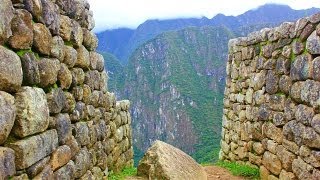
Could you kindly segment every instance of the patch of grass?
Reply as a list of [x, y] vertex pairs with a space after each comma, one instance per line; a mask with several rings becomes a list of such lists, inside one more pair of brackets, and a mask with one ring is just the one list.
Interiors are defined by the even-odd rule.
[[28, 50], [20, 50], [17, 52], [16, 52], [19, 57], [21, 57], [28, 52], [32, 52], [32, 50], [30, 49], [26, 49]]
[[124, 180], [126, 177], [131, 176], [135, 176], [137, 173], [137, 168], [133, 167], [127, 167], [123, 169], [122, 172], [118, 173], [113, 173], [113, 171], [110, 172], [108, 176], [108, 179], [113, 180]]
[[63, 43], [67, 46], [73, 47], [73, 43], [70, 41], [66, 41]]
[[248, 165], [243, 165], [235, 162], [219, 161], [215, 164], [215, 165], [228, 169], [233, 175], [237, 176], [241, 176], [248, 177], [252, 179], [258, 179], [260, 176], [259, 169], [257, 168], [252, 167]]

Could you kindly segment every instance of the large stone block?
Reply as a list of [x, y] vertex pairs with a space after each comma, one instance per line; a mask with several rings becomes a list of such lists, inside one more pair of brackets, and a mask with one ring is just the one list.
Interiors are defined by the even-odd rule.
[[305, 105], [301, 104], [299, 105], [298, 105], [296, 110], [295, 117], [297, 121], [303, 123], [305, 125], [310, 125], [311, 122], [315, 113], [314, 112], [313, 108], [311, 108]]
[[282, 164], [282, 168], [289, 172], [292, 171], [292, 163], [295, 158], [296, 160], [296, 155], [288, 151], [283, 147], [285, 146], [279, 145], [278, 145], [276, 149], [278, 158], [279, 158]]
[[66, 103], [66, 98], [64, 93], [61, 88], [54, 88], [48, 93], [46, 95], [48, 103], [48, 107], [49, 107], [50, 114], [57, 114], [61, 112], [61, 111], [64, 107]]
[[17, 113], [16, 120], [13, 129], [14, 134], [20, 137], [25, 137], [37, 133], [42, 132], [48, 128], [49, 122], [49, 111], [47, 102], [45, 94], [43, 90], [39, 88], [33, 87], [23, 87], [15, 94]]
[[54, 85], [57, 81], [57, 76], [60, 69], [60, 63], [58, 59], [54, 59], [42, 58], [38, 62], [39, 69], [40, 75], [40, 86], [42, 87], [46, 87], [50, 85]]
[[16, 115], [16, 108], [14, 104], [15, 100], [13, 96], [5, 92], [1, 91], [0, 92], [0, 144], [3, 144], [6, 140], [9, 135], [14, 124], [15, 119]]
[[303, 54], [296, 57], [291, 65], [290, 74], [290, 76], [293, 81], [300, 80], [307, 80], [307, 79], [312, 77], [312, 70], [311, 72], [312, 64], [312, 58], [310, 54]]
[[12, 48], [17, 49], [30, 49], [33, 43], [33, 33], [32, 20], [32, 16], [28, 11], [19, 9], [15, 11], [15, 15], [12, 21], [11, 27], [12, 31], [12, 35], [9, 40], [9, 43]]
[[34, 36], [33, 41], [33, 45], [37, 51], [44, 55], [50, 55], [51, 51], [51, 49], [52, 37], [50, 32], [48, 28], [44, 25], [40, 23], [37, 23], [33, 24], [33, 32]]
[[311, 172], [313, 171], [313, 167], [310, 165], [306, 163], [299, 157], [297, 159], [293, 160], [292, 165], [292, 170], [294, 174], [299, 178], [297, 179], [312, 179], [312, 174]]
[[306, 47], [307, 51], [311, 54], [315, 54], [319, 55], [320, 53], [320, 36], [317, 35], [315, 30], [308, 38], [306, 43]]
[[153, 179], [186, 179], [193, 180], [191, 179], [198, 180], [207, 179], [207, 176], [203, 168], [194, 160], [189, 156], [180, 150], [170, 145], [160, 141], [156, 141], [152, 146], [146, 153], [140, 162], [138, 166], [138, 175], [146, 177]]
[[63, 166], [69, 162], [71, 158], [71, 150], [69, 146], [65, 145], [59, 147], [54, 151], [52, 152], [50, 162], [51, 167], [53, 171]]
[[14, 16], [14, 9], [10, 0], [4, 0], [1, 2], [0, 11], [0, 43], [1, 45], [5, 43], [10, 36], [12, 35], [11, 26], [11, 22]]
[[8, 144], [9, 147], [15, 151], [15, 155], [16, 157], [15, 159], [16, 169], [19, 170], [29, 167], [38, 161], [52, 153], [56, 148], [58, 145], [58, 138], [56, 130], [49, 130], [45, 132], [35, 136], [32, 136], [28, 138], [11, 143]]
[[[0, 46], [0, 60], [1, 58], [0, 65], [0, 90], [10, 92], [15, 92], [21, 87], [23, 78], [22, 69], [22, 67], [20, 59], [14, 52], [2, 46]], [[1, 22], [0, 25], [1, 27]]]
[[274, 124], [270, 122], [267, 122], [262, 125], [262, 134], [263, 134], [267, 137], [274, 140], [279, 143], [282, 143], [283, 137], [282, 133], [282, 129], [281, 128], [277, 128]]
[[281, 162], [277, 156], [267, 151], [266, 151], [263, 156], [262, 163], [269, 171], [276, 175], [279, 175], [281, 171], [282, 167]]
[[0, 177], [6, 179], [12, 176], [16, 173], [15, 162], [15, 152], [11, 149], [10, 148], [0, 147]]
[[54, 127], [57, 131], [58, 136], [59, 140], [59, 144], [61, 144], [61, 145], [66, 143], [70, 137], [71, 137], [72, 133], [71, 121], [68, 114], [58, 114], [56, 117], [55, 127]]
[[75, 167], [75, 178], [78, 178], [85, 174], [88, 169], [89, 169], [90, 163], [90, 155], [87, 149], [86, 148], [82, 148], [79, 152], [75, 157], [74, 159]]
[[75, 170], [75, 166], [74, 162], [70, 160], [67, 164], [56, 171], [54, 173], [54, 178], [55, 180], [64, 179], [74, 179]]
[[82, 44], [80, 47], [76, 49], [77, 51], [77, 60], [75, 64], [75, 66], [85, 69], [88, 69], [90, 65], [90, 56], [88, 51]]
[[31, 86], [36, 85], [40, 83], [40, 75], [37, 59], [34, 53], [28, 52], [21, 57], [22, 68], [23, 72], [23, 84], [25, 85], [29, 85]]

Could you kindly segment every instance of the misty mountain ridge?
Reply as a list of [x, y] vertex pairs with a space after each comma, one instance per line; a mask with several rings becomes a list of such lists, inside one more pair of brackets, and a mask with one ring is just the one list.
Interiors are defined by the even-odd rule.
[[97, 34], [99, 41], [98, 51], [103, 52], [108, 52], [116, 56], [120, 60], [121, 64], [127, 64], [129, 57], [138, 46], [162, 33], [166, 31], [177, 30], [192, 26], [198, 27], [205, 26], [225, 26], [233, 31], [236, 36], [244, 36], [253, 31], [261, 29], [263, 27], [273, 27], [278, 25], [284, 21], [293, 21], [301, 17], [313, 14], [319, 11], [320, 9], [316, 8], [312, 8], [303, 10], [293, 10], [289, 5], [267, 4], [248, 11], [243, 14], [236, 16], [227, 16], [222, 14], [218, 14], [209, 20], [207, 17], [197, 18], [183, 18], [164, 20], [147, 20], [135, 29], [123, 28], [105, 31]]

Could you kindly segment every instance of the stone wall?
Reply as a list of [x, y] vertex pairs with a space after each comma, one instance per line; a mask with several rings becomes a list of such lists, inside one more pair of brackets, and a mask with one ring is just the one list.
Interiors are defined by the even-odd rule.
[[224, 109], [220, 159], [247, 163], [259, 167], [262, 179], [320, 179], [320, 23], [320, 14], [316, 14], [310, 17], [300, 19], [294, 23], [285, 22], [275, 29], [264, 29], [259, 32], [255, 32], [246, 37], [230, 40], [229, 45], [229, 55], [227, 65], [227, 76], [224, 103]]
[[131, 119], [128, 111], [129, 101], [116, 102], [114, 94], [107, 92], [107, 75], [104, 69], [104, 58], [95, 51], [98, 42], [95, 35], [92, 31], [94, 23], [89, 4], [84, 0], [0, 0], [0, 179], [12, 178], [17, 179], [73, 179], [78, 178], [89, 179], [93, 177], [100, 179], [108, 174], [108, 170], [119, 171], [124, 167], [133, 165], [133, 153], [131, 135]]

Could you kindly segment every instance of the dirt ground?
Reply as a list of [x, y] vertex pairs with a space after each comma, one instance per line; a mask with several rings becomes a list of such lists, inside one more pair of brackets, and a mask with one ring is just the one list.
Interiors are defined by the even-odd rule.
[[[207, 174], [208, 179], [206, 180], [245, 180], [245, 178], [237, 176], [233, 176], [229, 171], [223, 168], [215, 166], [205, 166], [204, 168]], [[136, 177], [127, 177], [126, 180], [146, 180], [146, 178]]]
[[204, 167], [207, 174], [208, 180], [245, 180], [245, 178], [237, 176], [233, 176], [229, 171], [223, 168], [215, 166], [206, 166]]

